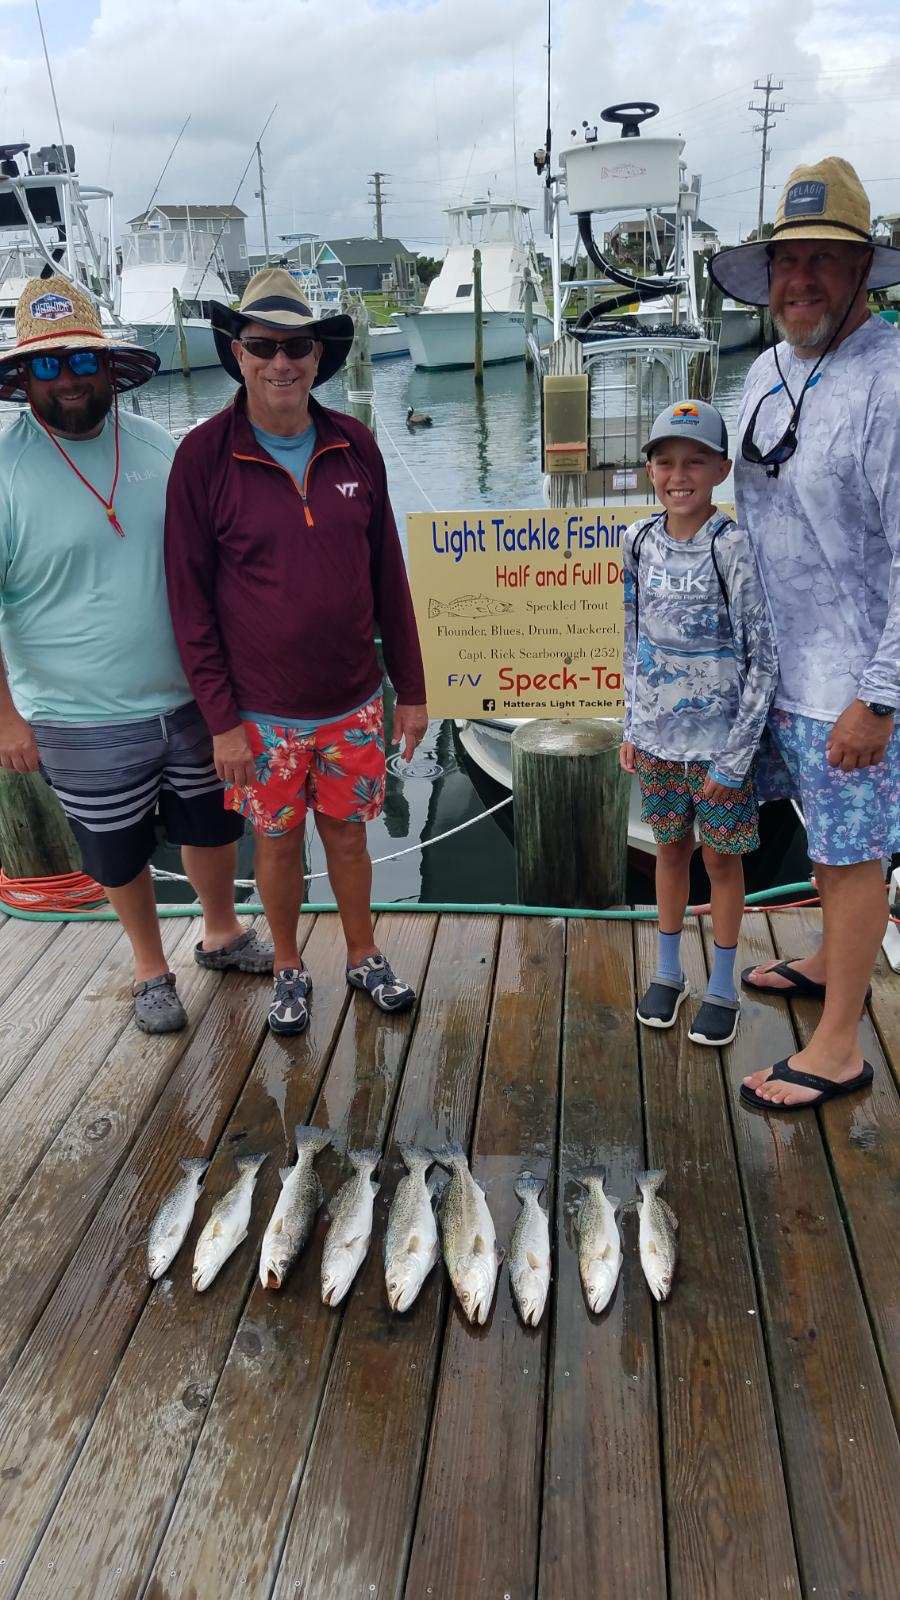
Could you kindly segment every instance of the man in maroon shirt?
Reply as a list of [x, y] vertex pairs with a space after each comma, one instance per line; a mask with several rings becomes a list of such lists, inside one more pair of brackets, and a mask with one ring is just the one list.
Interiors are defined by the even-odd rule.
[[269, 268], [251, 279], [237, 313], [216, 305], [213, 318], [219, 357], [241, 387], [231, 407], [191, 431], [178, 448], [169, 479], [166, 524], [166, 571], [175, 636], [193, 693], [213, 736], [215, 768], [228, 787], [226, 802], [250, 820], [255, 830], [255, 876], [275, 944], [275, 986], [268, 1024], [277, 1033], [300, 1033], [308, 1026], [312, 981], [297, 946], [306, 809], [313, 808], [347, 942], [347, 979], [387, 1012], [406, 1009], [415, 1002], [414, 990], [397, 978], [374, 942], [365, 822], [382, 810], [385, 772], [381, 672], [373, 640], [379, 624], [387, 669], [397, 693], [393, 734], [408, 761], [427, 728], [423, 666], [405, 567], [387, 492], [384, 462], [369, 429], [317, 402], [309, 392], [341, 367], [352, 344], [353, 326], [347, 315], [316, 320], [288, 272]]

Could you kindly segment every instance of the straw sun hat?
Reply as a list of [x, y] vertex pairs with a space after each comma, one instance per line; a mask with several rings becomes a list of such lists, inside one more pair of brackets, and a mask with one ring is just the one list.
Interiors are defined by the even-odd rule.
[[306, 334], [322, 342], [323, 349], [313, 387], [318, 387], [340, 369], [349, 354], [354, 335], [353, 319], [347, 314], [337, 314], [317, 319], [304, 299], [297, 283], [288, 271], [282, 268], [267, 268], [257, 273], [249, 280], [238, 309], [234, 310], [214, 301], [210, 303], [210, 316], [217, 352], [224, 368], [237, 383], [244, 382], [241, 370], [231, 348], [231, 340], [238, 338], [248, 322], [270, 326], [274, 332]]
[[96, 303], [66, 276], [52, 275], [28, 280], [20, 296], [15, 313], [16, 345], [0, 356], [0, 399], [20, 402], [27, 399], [22, 370], [23, 357], [66, 350], [96, 350], [108, 354], [110, 377], [114, 389], [120, 393], [142, 385], [156, 373], [160, 364], [159, 356], [110, 335], [103, 329]]
[[867, 285], [870, 290], [882, 289], [900, 282], [900, 250], [872, 241], [870, 203], [855, 169], [844, 159], [832, 155], [813, 165], [796, 167], [790, 175], [779, 202], [772, 237], [719, 252], [710, 259], [708, 272], [724, 293], [744, 303], [762, 307], [769, 304], [770, 245], [793, 240], [830, 240], [869, 246], [874, 252]]

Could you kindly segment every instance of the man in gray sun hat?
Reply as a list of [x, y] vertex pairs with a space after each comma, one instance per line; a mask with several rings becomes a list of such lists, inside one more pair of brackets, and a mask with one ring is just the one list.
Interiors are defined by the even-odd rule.
[[184, 868], [202, 904], [205, 934], [194, 955], [201, 966], [271, 972], [273, 952], [235, 920], [233, 887], [240, 820], [223, 811], [223, 789], [212, 760], [212, 743], [181, 668], [167, 606], [163, 562], [165, 486], [175, 446], [169, 434], [152, 420], [119, 408], [119, 394], [147, 382], [159, 367], [158, 357], [105, 331], [91, 297], [62, 275], [26, 283], [16, 310], [17, 343], [0, 357], [0, 399], [28, 402], [20, 417], [0, 434], [0, 646], [0, 766], [20, 772], [41, 771], [56, 791], [80, 849], [85, 870], [103, 886], [133, 948], [135, 1020], [146, 1033], [174, 1032], [187, 1022], [163, 949], [149, 864], [159, 824], [182, 851]]
[[408, 761], [428, 726], [423, 667], [403, 556], [388, 497], [384, 461], [369, 429], [320, 403], [309, 393], [340, 369], [350, 350], [354, 326], [347, 315], [316, 319], [288, 271], [268, 268], [251, 278], [237, 313], [215, 305], [213, 319], [220, 360], [239, 386], [233, 405], [189, 434], [178, 449], [169, 482], [166, 542], [167, 577], [175, 631], [187, 675], [211, 733], [217, 770], [228, 787], [228, 804], [250, 821], [255, 833], [255, 875], [275, 943], [275, 981], [268, 1025], [278, 1034], [299, 1034], [308, 1026], [312, 979], [300, 956], [296, 935], [303, 888], [303, 840], [307, 809], [314, 811], [347, 944], [347, 981], [388, 1013], [410, 1008], [416, 994], [393, 970], [375, 943], [365, 823], [380, 815], [386, 784], [381, 670], [374, 641], [379, 629], [386, 665], [397, 694], [393, 731]]
[[900, 450], [900, 338], [887, 322], [868, 311], [868, 291], [900, 283], [900, 252], [872, 239], [868, 198], [853, 168], [841, 158], [831, 157], [792, 172], [782, 194], [771, 239], [719, 252], [708, 269], [724, 292], [750, 304], [769, 307], [780, 342], [757, 359], [746, 378], [738, 426], [735, 478], [738, 517], [750, 537], [774, 618], [780, 675], [769, 723], [775, 754], [804, 815], [823, 919], [823, 945], [811, 956], [745, 970], [744, 986], [768, 993], [823, 999], [822, 1017], [806, 1048], [745, 1078], [740, 1098], [756, 1110], [795, 1111], [868, 1085], [873, 1075], [860, 1050], [858, 1023], [888, 914], [883, 861], [900, 848]]

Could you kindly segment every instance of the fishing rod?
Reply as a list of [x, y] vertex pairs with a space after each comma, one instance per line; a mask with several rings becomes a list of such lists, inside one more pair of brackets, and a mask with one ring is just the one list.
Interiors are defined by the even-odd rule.
[[160, 173], [149, 200], [144, 208], [143, 215], [145, 220], [149, 214], [150, 209], [158, 193], [165, 174], [191, 118], [191, 114], [189, 113], [182, 126]]

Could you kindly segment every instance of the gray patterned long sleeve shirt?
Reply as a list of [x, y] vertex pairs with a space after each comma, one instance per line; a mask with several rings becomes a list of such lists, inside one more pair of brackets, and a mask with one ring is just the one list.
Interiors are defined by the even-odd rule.
[[640, 519], [627, 530], [623, 541], [625, 625], [625, 739], [651, 754], [676, 761], [708, 761], [713, 779], [736, 788], [748, 773], [762, 733], [777, 680], [777, 664], [771, 620], [748, 539], [730, 518], [716, 512], [689, 542], [671, 538], [663, 515]]
[[[774, 478], [736, 453], [735, 478], [738, 516], [749, 535], [774, 619], [780, 671], [775, 706], [831, 723], [856, 697], [900, 707], [900, 337], [884, 320], [873, 316], [826, 357], [803, 399], [796, 452]], [[762, 399], [753, 438], [762, 451], [769, 449], [786, 430], [792, 407], [769, 350], [756, 360], [746, 378], [738, 427], [739, 440]], [[779, 344], [779, 361], [795, 400], [815, 364]]]

